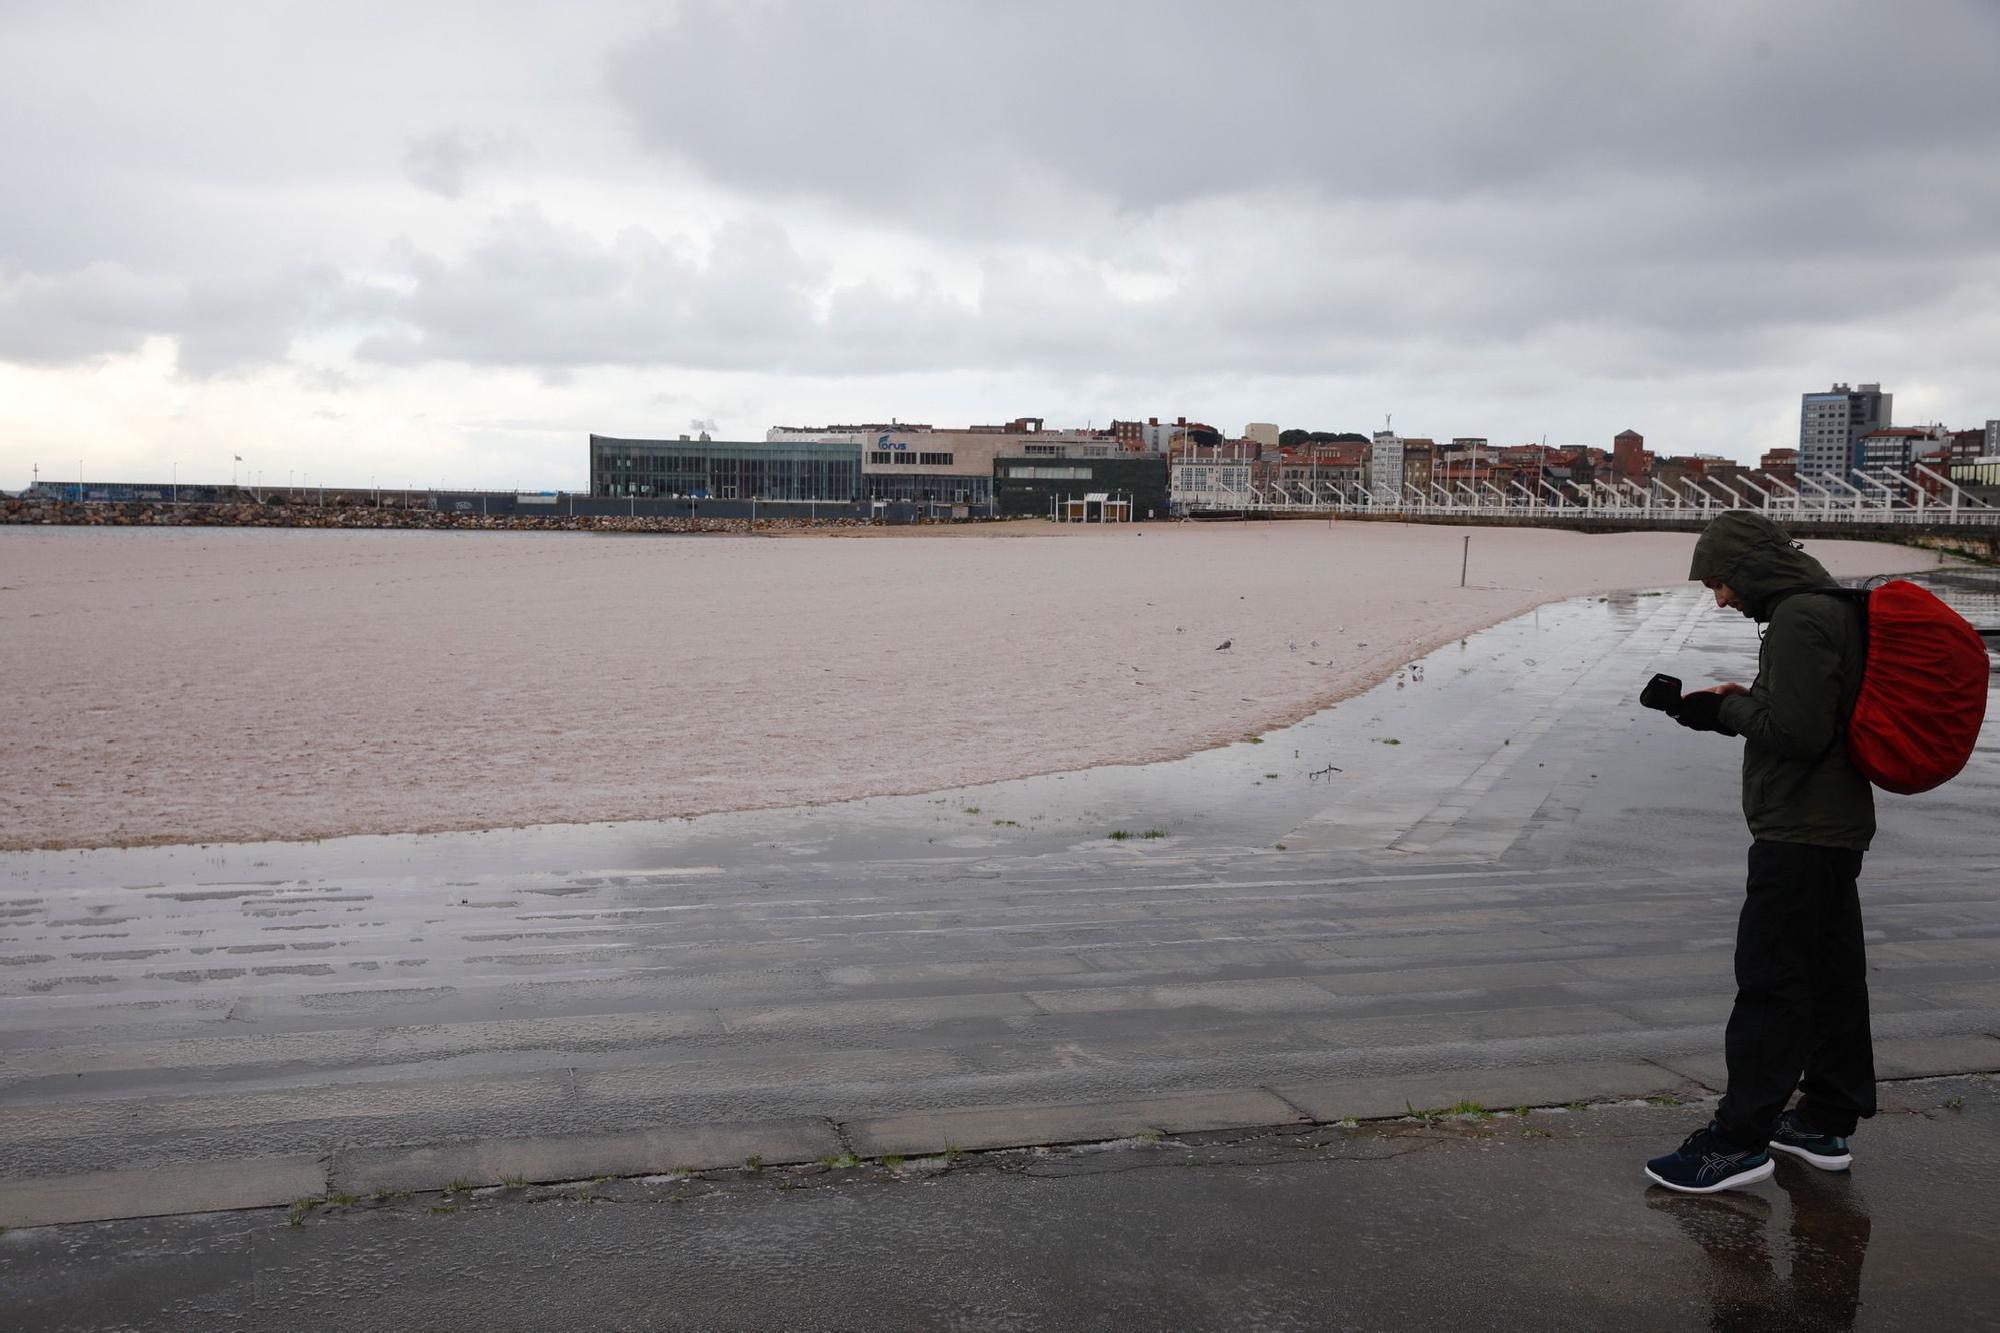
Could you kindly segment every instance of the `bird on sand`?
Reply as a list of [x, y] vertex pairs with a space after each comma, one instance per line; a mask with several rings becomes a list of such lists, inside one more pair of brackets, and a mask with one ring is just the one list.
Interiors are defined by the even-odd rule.
[[1217, 646], [1216, 651], [1221, 651], [1230, 649], [1233, 643], [1233, 639], [1227, 639]]

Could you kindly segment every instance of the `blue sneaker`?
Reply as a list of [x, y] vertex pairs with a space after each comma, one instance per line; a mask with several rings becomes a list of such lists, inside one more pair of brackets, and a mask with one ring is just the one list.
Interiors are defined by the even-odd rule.
[[1649, 1160], [1645, 1168], [1646, 1175], [1656, 1183], [1678, 1192], [1703, 1194], [1744, 1187], [1770, 1178], [1776, 1169], [1768, 1151], [1734, 1148], [1713, 1121], [1690, 1135], [1676, 1152]]
[[1795, 1109], [1783, 1113], [1774, 1126], [1769, 1146], [1802, 1159], [1814, 1166], [1826, 1171], [1846, 1171], [1851, 1165], [1852, 1159], [1846, 1137], [1821, 1134], [1810, 1126]]

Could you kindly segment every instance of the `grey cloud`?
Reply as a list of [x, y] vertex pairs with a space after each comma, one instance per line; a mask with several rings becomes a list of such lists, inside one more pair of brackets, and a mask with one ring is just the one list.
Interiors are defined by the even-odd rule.
[[116, 264], [99, 262], [65, 273], [0, 272], [0, 359], [28, 365], [59, 365], [85, 362], [137, 350], [146, 339], [167, 329], [185, 300], [185, 285], [175, 279], [138, 275]]
[[328, 266], [313, 266], [273, 275], [253, 277], [228, 276], [200, 280], [192, 284], [178, 330], [178, 367], [183, 374], [202, 377], [258, 368], [286, 357], [293, 339], [317, 323], [336, 301], [343, 285], [339, 273]]
[[[1209, 202], [1176, 211], [1135, 244], [1149, 254], [1181, 256], [1160, 269], [1172, 288], [1148, 297], [1121, 296], [1098, 261], [1052, 249], [999, 249], [980, 264], [977, 295], [963, 300], [922, 277], [898, 288], [875, 282], [837, 284], [774, 223], [737, 224], [720, 232], [704, 261], [640, 228], [604, 242], [526, 209], [495, 220], [486, 238], [457, 260], [410, 249], [401, 258], [407, 290], [374, 294], [370, 313], [386, 327], [360, 345], [364, 359], [411, 364], [437, 360], [563, 370], [598, 365], [649, 365], [845, 376], [972, 370], [1129, 374], [1357, 375], [1411, 360], [1438, 365], [1559, 346], [1569, 374], [1637, 374], [1730, 369], [1784, 352], [1801, 330], [1840, 323], [1862, 309], [1879, 324], [1933, 307], [1953, 290], [1949, 271], [1921, 255], [1857, 255], [1835, 280], [1806, 260], [1727, 251], [1697, 254], [1663, 242], [1658, 255], [1637, 257], [1603, 241], [1588, 212], [1498, 206], [1474, 216], [1441, 201], [1411, 201], [1391, 210], [1356, 204], [1315, 207], [1284, 198]], [[1663, 211], [1694, 227], [1754, 227], [1790, 206], [1791, 195], [1753, 192], [1703, 208], [1649, 198], [1655, 228]]]
[[1311, 344], [1342, 345], [1326, 325], [1365, 319], [1381, 339], [1444, 337], [1472, 344], [1580, 322], [1651, 328], [1668, 341], [1690, 330], [1881, 318], [1933, 303], [1998, 254], [2000, 102], [1984, 89], [2000, 38], [2000, 7], [1971, 0], [1935, 0], [1899, 7], [1794, 0], [1728, 9], [1700, 0], [1624, 6], [1569, 0], [1533, 7], [1478, 4], [1220, 6], [1195, 0], [1136, 5], [1037, 0], [1005, 6], [914, 0], [724, 5], [698, 0], [612, 61], [607, 82], [645, 144], [726, 184], [770, 197], [816, 197], [890, 228], [955, 233], [970, 244], [1032, 245], [1083, 257], [1177, 256], [1188, 335], [1216, 340], [1210, 319], [1284, 363]]
[[255, 368], [284, 357], [294, 339], [329, 305], [341, 282], [329, 268], [313, 267], [260, 276], [217, 275], [192, 279], [134, 273], [114, 263], [95, 263], [67, 273], [0, 273], [0, 359], [30, 365], [72, 365], [136, 351], [151, 336], [175, 338], [179, 372], [198, 378]]
[[406, 148], [403, 163], [405, 176], [420, 188], [450, 199], [461, 198], [467, 186], [468, 178], [476, 167], [509, 157], [517, 149], [510, 139], [488, 132], [477, 132], [461, 128], [447, 128], [413, 139]]
[[1044, 172], [1069, 193], [1102, 194], [1121, 208], [1142, 209], [1247, 189], [1306, 186], [1337, 195], [1458, 197], [1487, 188], [1547, 185], [1624, 170], [1687, 173], [1715, 182], [1838, 164], [1885, 150], [1991, 143], [2000, 107], [1982, 88], [2000, 36], [2000, 10], [1976, 0], [1935, 0], [1902, 7], [1796, 0], [1726, 10], [1704, 0], [1664, 0], [1642, 7], [1560, 0], [1533, 8], [1493, 4], [1309, 5], [1163, 0], [1144, 5], [1035, 0], [999, 6], [967, 0], [862, 0], [837, 7], [806, 2], [730, 5], [694, 0], [675, 25], [652, 33], [612, 61], [608, 84], [647, 143], [746, 189], [819, 192], [867, 210], [897, 213], [961, 198], [1004, 216], [1009, 195]]
[[413, 248], [405, 254], [409, 293], [375, 296], [377, 311], [395, 327], [362, 340], [358, 352], [365, 359], [404, 363], [434, 359], [556, 368], [672, 362], [741, 368], [780, 369], [800, 330], [813, 328], [812, 300], [819, 270], [798, 255], [781, 229], [749, 222], [724, 227], [716, 238], [704, 266], [643, 229], [629, 228], [608, 244], [551, 222], [536, 209], [524, 208], [495, 221], [484, 240], [456, 263]]

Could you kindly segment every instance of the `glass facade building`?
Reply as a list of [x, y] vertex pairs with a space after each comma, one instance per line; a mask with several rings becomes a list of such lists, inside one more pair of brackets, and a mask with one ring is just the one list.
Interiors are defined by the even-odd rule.
[[589, 440], [591, 492], [596, 497], [677, 498], [851, 503], [863, 497], [861, 445], [850, 443], [686, 441], [622, 439], [592, 435]]
[[926, 473], [901, 474], [889, 471], [869, 471], [865, 478], [867, 499], [895, 502], [987, 506], [992, 498], [992, 480], [991, 476]]

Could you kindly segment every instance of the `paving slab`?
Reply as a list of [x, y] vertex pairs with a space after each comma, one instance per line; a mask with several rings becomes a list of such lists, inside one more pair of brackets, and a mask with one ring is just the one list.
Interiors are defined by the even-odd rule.
[[1385, 1078], [1337, 1080], [1275, 1085], [1273, 1091], [1320, 1123], [1374, 1119], [1463, 1104], [1487, 1108], [1560, 1105], [1580, 1101], [1692, 1094], [1703, 1090], [1698, 1082], [1662, 1065], [1648, 1062], [1604, 1062], [1469, 1070]]
[[1937, 1038], [1878, 1041], [1874, 1050], [1877, 1077], [1883, 1079], [1919, 1078], [1974, 1072], [2000, 1072], [2000, 1036], [1958, 1036]]
[[196, 1162], [41, 1178], [31, 1177], [0, 1181], [0, 1227], [13, 1228], [270, 1207], [324, 1193], [327, 1177], [325, 1163], [317, 1157], [298, 1156], [283, 1158]]
[[932, 1154], [951, 1148], [968, 1150], [1113, 1139], [1144, 1133], [1189, 1133], [1300, 1123], [1307, 1118], [1295, 1107], [1267, 1090], [1256, 1089], [1237, 1092], [1081, 1105], [987, 1107], [864, 1119], [845, 1125], [846, 1136], [856, 1152], [866, 1156]]
[[619, 1134], [489, 1138], [471, 1142], [343, 1151], [335, 1154], [327, 1175], [331, 1191], [361, 1194], [377, 1190], [438, 1191], [459, 1182], [478, 1188], [518, 1180], [534, 1183], [737, 1167], [755, 1158], [772, 1164], [809, 1162], [844, 1151], [832, 1124], [823, 1120], [796, 1120], [777, 1123], [673, 1127]]

